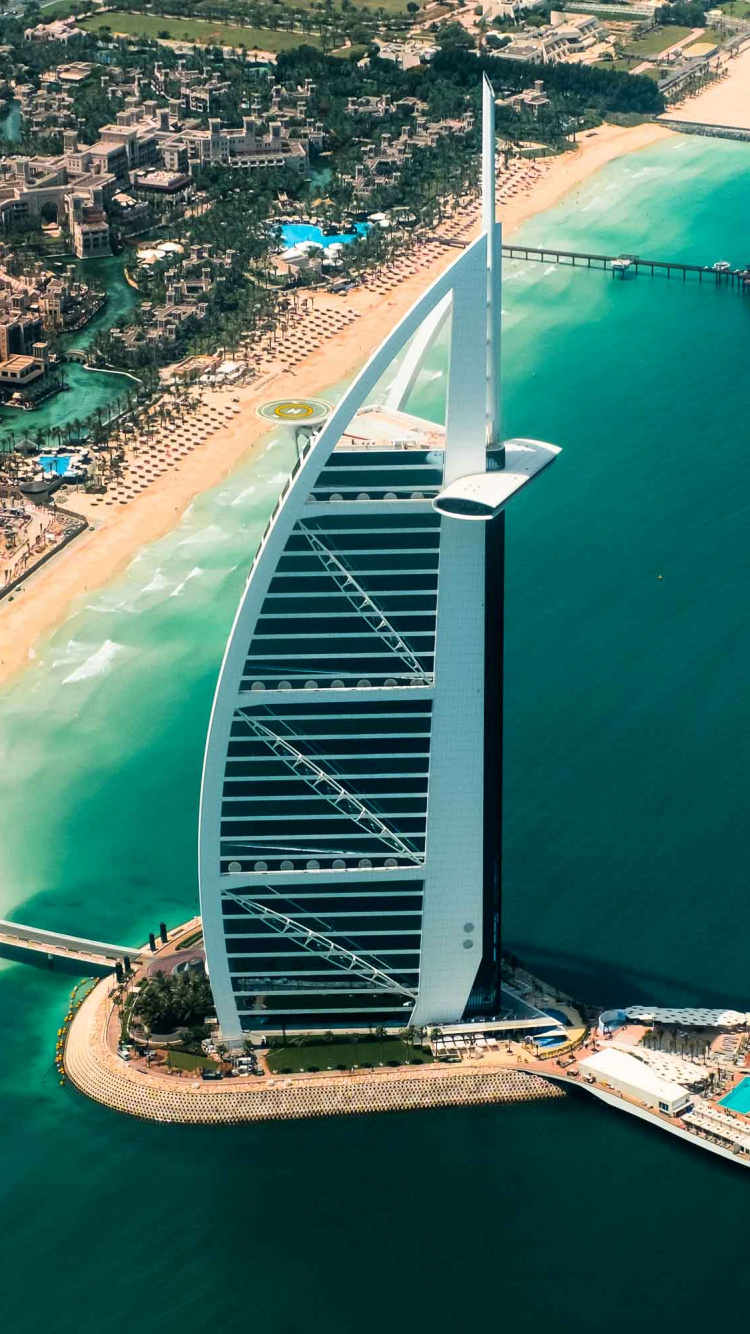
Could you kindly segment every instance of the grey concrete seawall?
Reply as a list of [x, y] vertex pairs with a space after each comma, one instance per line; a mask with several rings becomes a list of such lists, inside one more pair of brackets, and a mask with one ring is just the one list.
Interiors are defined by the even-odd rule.
[[66, 1076], [82, 1093], [114, 1110], [140, 1118], [168, 1123], [234, 1124], [239, 1122], [306, 1118], [491, 1103], [509, 1103], [565, 1097], [562, 1089], [521, 1071], [491, 1067], [489, 1060], [465, 1062], [458, 1066], [442, 1065], [343, 1075], [307, 1075], [273, 1079], [237, 1078], [215, 1083], [136, 1070], [112, 1052], [105, 1041], [111, 1010], [108, 984], [104, 981], [92, 991], [74, 1018], [66, 1044], [64, 1062]]

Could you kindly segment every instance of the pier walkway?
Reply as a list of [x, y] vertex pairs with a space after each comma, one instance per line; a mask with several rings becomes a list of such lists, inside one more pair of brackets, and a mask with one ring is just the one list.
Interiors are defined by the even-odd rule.
[[147, 952], [144, 948], [115, 945], [46, 930], [0, 919], [0, 948], [9, 947], [45, 956], [52, 965], [55, 958], [65, 959], [110, 972], [127, 957], [138, 962]]
[[513, 242], [502, 245], [503, 258], [600, 269], [611, 272], [612, 276], [624, 277], [628, 273], [646, 272], [652, 277], [660, 275], [670, 278], [678, 275], [684, 282], [688, 277], [695, 278], [700, 282], [713, 280], [716, 285], [738, 286], [743, 292], [750, 287], [750, 268], [734, 269], [720, 261], [711, 265], [688, 264], [677, 261], [645, 258], [634, 254], [609, 255], [596, 253], [566, 251], [553, 247], [533, 247]]

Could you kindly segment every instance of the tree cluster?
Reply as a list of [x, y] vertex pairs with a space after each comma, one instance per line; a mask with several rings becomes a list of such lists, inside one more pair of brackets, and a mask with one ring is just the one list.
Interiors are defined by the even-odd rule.
[[[601, 69], [580, 64], [558, 63], [544, 66], [543, 75], [546, 91], [551, 100], [558, 98], [564, 99], [571, 114], [590, 109], [602, 115], [607, 112], [624, 113], [658, 114], [664, 110], [664, 99], [654, 81], [645, 76], [629, 74], [625, 71]], [[496, 91], [520, 92], [540, 76], [540, 66], [520, 61], [499, 60], [491, 56], [477, 56], [463, 50], [441, 50], [434, 58], [431, 68], [435, 76], [444, 78], [467, 90], [475, 87], [482, 72], [488, 75]]]
[[655, 11], [654, 19], [657, 24], [664, 25], [676, 25], [688, 27], [701, 27], [706, 25], [705, 5], [692, 0], [688, 4], [682, 0], [678, 0], [673, 4], [664, 5]]
[[206, 1016], [213, 1011], [213, 1000], [208, 979], [205, 973], [192, 969], [178, 974], [156, 973], [141, 987], [133, 1009], [151, 1032], [170, 1033], [180, 1027], [189, 1027], [202, 1024]]

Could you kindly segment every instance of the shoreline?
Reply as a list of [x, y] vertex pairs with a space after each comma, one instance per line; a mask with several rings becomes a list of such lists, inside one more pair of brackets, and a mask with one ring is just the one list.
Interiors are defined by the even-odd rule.
[[[34, 660], [36, 643], [68, 619], [77, 599], [113, 580], [141, 549], [170, 533], [197, 495], [220, 484], [241, 462], [250, 460], [259, 442], [269, 433], [269, 423], [257, 416], [257, 408], [270, 398], [324, 395], [326, 387], [353, 376], [384, 336], [457, 255], [449, 246], [397, 286], [385, 300], [379, 292], [360, 287], [347, 294], [346, 303], [359, 317], [354, 325], [330, 337], [325, 346], [308, 354], [293, 371], [280, 367], [254, 385], [212, 394], [210, 401], [219, 406], [237, 396], [241, 404], [236, 419], [157, 480], [124, 508], [102, 518], [84, 496], [74, 496], [73, 505], [93, 526], [0, 604], [0, 688]], [[607, 163], [669, 137], [673, 132], [653, 121], [633, 128], [605, 125], [592, 132], [574, 152], [552, 162], [531, 189], [500, 206], [499, 216], [507, 235], [537, 214], [550, 209]], [[318, 304], [341, 309], [341, 298], [324, 294]]]

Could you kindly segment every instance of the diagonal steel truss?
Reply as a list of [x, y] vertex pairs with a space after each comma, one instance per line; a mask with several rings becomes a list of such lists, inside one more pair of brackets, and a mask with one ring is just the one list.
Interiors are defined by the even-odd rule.
[[302, 925], [294, 919], [278, 912], [249, 896], [235, 894], [223, 891], [222, 899], [240, 905], [250, 916], [263, 921], [278, 934], [286, 936], [307, 951], [320, 956], [336, 967], [371, 982], [381, 989], [402, 994], [414, 1001], [418, 990], [409, 988], [398, 982], [387, 973], [371, 964], [359, 955], [341, 946], [321, 933]]
[[348, 817], [360, 827], [378, 838], [392, 851], [407, 859], [414, 864], [421, 864], [423, 858], [407, 845], [376, 815], [367, 808], [361, 800], [348, 792], [336, 778], [327, 773], [309, 758], [294, 747], [289, 740], [277, 734], [242, 709], [238, 709], [236, 714], [258, 738], [266, 742], [275, 755], [279, 758], [318, 795], [329, 801], [339, 813]]
[[424, 668], [410, 647], [390, 623], [373, 599], [361, 586], [337, 556], [327, 548], [319, 536], [301, 523], [298, 529], [305, 536], [338, 587], [371, 628], [381, 637], [388, 647], [408, 665], [422, 684], [431, 685], [434, 678]]

